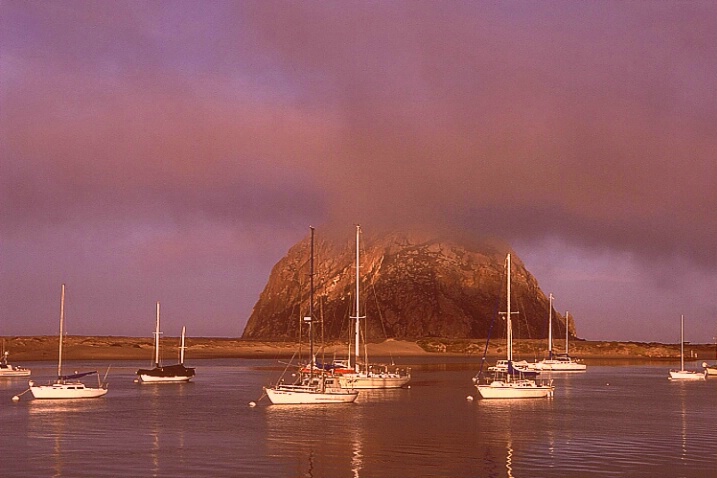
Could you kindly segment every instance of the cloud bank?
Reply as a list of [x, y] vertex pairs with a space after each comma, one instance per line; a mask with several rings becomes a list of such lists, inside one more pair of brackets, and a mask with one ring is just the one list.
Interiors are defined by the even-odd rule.
[[[198, 335], [239, 335], [273, 264], [313, 225], [342, 222], [371, 228], [422, 227], [501, 237], [513, 244], [543, 285], [561, 288], [588, 337], [624, 327], [622, 315], [639, 303], [632, 339], [671, 340], [672, 320], [689, 307], [704, 342], [714, 335], [717, 238], [717, 133], [717, 6], [712, 2], [636, 3], [614, 2], [260, 2], [241, 2], [65, 3], [4, 2], [0, 10], [0, 138], [1, 306], [8, 313], [0, 333], [53, 333], [60, 283], [65, 280], [75, 297], [78, 333], [140, 334], [151, 329], [154, 300], [162, 300], [168, 327], [194, 326]], [[561, 279], [581, 264], [605, 272], [586, 281]], [[594, 298], [621, 290], [632, 291], [609, 307]], [[632, 287], [613, 287], [622, 276]]]

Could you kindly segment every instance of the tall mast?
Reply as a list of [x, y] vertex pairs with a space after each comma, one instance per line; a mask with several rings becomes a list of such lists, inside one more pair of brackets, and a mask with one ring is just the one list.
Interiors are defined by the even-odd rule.
[[310, 226], [311, 235], [310, 252], [310, 290], [309, 313], [308, 322], [309, 326], [310, 346], [310, 376], [313, 376], [313, 371], [315, 363], [313, 348], [313, 307], [314, 281], [314, 227]]
[[180, 364], [184, 364], [185, 341], [185, 334], [186, 328], [184, 325], [182, 328], [181, 342], [180, 351]]
[[63, 346], [64, 324], [64, 314], [65, 292], [65, 285], [63, 282], [61, 289], [61, 302], [60, 319], [59, 336], [58, 359], [58, 369], [57, 374], [59, 380], [62, 376], [62, 352]]
[[507, 256], [507, 322], [507, 340], [508, 344], [507, 349], [507, 359], [511, 362], [513, 357], [512, 350], [512, 333], [511, 310], [511, 256], [509, 253]]
[[552, 311], [553, 305], [552, 307], [554, 297], [551, 292], [549, 295], [549, 332], [548, 336], [549, 348], [549, 359], [552, 359], [553, 355], [552, 344]]
[[566, 356], [568, 355], [569, 351], [569, 311], [566, 311], [565, 322], [566, 335], [565, 338], [565, 352]]
[[684, 315], [681, 315], [681, 369], [679, 370], [683, 371], [685, 370], [684, 365]]
[[360, 225], [356, 225], [356, 273], [355, 284], [356, 288], [355, 295], [355, 331], [355, 369], [357, 373], [359, 370], [359, 366], [358, 361], [360, 353], [360, 301], [359, 297], [360, 291], [360, 286], [359, 284], [360, 278], [359, 245]]
[[159, 347], [160, 325], [160, 303], [161, 302], [157, 301], [156, 306], [156, 325], [154, 334], [155, 350], [155, 367], [159, 367]]

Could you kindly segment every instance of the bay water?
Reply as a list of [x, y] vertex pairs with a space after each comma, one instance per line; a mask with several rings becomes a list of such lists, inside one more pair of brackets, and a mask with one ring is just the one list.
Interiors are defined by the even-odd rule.
[[[113, 364], [109, 374], [110, 390], [104, 398], [72, 401], [33, 400], [29, 392], [16, 403], [10, 399], [27, 388], [27, 379], [0, 379], [0, 477], [594, 477], [717, 477], [717, 379], [691, 383], [669, 382], [666, 375], [672, 363], [592, 363], [584, 373], [552, 374], [556, 390], [553, 399], [480, 400], [470, 380], [479, 368], [475, 359], [430, 357], [402, 360], [413, 369], [410, 389], [362, 391], [354, 404], [292, 406], [271, 404], [261, 390], [278, 379], [284, 367], [277, 360], [223, 359], [188, 361], [187, 366], [197, 366], [197, 377], [188, 384], [135, 384], [135, 370], [146, 362], [121, 362]], [[33, 379], [39, 383], [50, 379], [56, 371], [53, 362], [26, 363], [33, 369]], [[67, 362], [66, 369], [104, 368], [108, 364]]]

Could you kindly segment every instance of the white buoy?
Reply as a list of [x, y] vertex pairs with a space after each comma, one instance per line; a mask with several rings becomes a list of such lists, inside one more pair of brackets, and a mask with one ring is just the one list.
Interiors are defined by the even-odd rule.
[[17, 396], [13, 396], [12, 399], [13, 402], [18, 402], [20, 399], [20, 397], [16, 395]]
[[409, 385], [408, 384], [407, 389], [411, 389], [411, 385]]
[[252, 401], [250, 401], [249, 404], [250, 407], [254, 407], [256, 406], [256, 402]]
[[470, 402], [474, 400], [474, 397], [470, 395], [469, 394], [466, 398], [466, 400]]

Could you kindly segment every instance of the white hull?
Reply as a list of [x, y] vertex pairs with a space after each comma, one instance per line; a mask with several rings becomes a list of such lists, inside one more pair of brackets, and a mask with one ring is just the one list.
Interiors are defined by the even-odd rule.
[[0, 378], [5, 377], [26, 377], [31, 375], [31, 371], [28, 369], [9, 368], [9, 369], [2, 368], [0, 371]]
[[30, 391], [35, 399], [72, 399], [97, 398], [105, 395], [109, 391], [105, 388], [97, 388], [87, 387], [78, 381], [77, 383], [58, 383], [50, 385], [30, 386]]
[[704, 373], [694, 371], [680, 370], [679, 371], [673, 370], [669, 370], [669, 380], [676, 381], [686, 381], [690, 380], [694, 381], [701, 380], [705, 380], [706, 377]]
[[[530, 372], [534, 372], [538, 370], [535, 363], [530, 363], [524, 360], [519, 361], [513, 361], [512, 364], [513, 369], [525, 373]], [[498, 360], [494, 366], [491, 366], [487, 369], [489, 372], [506, 373], [508, 372], [508, 360]]]
[[542, 371], [566, 372], [579, 371], [586, 371], [588, 365], [572, 361], [554, 360], [546, 359], [535, 364], [535, 369]]
[[320, 391], [311, 387], [284, 385], [275, 387], [266, 387], [265, 391], [272, 404], [324, 404], [351, 403], [355, 401], [358, 395], [358, 391], [340, 389], [331, 391]]
[[551, 385], [538, 385], [534, 380], [520, 380], [508, 382], [506, 381], [497, 380], [488, 384], [475, 386], [483, 399], [508, 399], [531, 398], [552, 398], [555, 388]]
[[708, 376], [717, 376], [717, 364], [712, 366], [708, 365], [706, 362], [702, 364], [705, 370], [705, 374]]
[[176, 376], [160, 377], [149, 375], [141, 374], [143, 375], [139, 375], [140, 381], [143, 383], [168, 383], [189, 382], [192, 377], [184, 376]]
[[383, 389], [400, 388], [406, 385], [411, 379], [411, 375], [402, 375], [390, 373], [386, 374], [372, 374], [368, 375], [364, 373], [356, 374], [343, 374], [338, 377], [341, 387], [348, 389]]
[[31, 370], [20, 366], [15, 366], [7, 362], [7, 360], [9, 353], [5, 351], [0, 362], [0, 378], [5, 377], [26, 377], [31, 375]]

